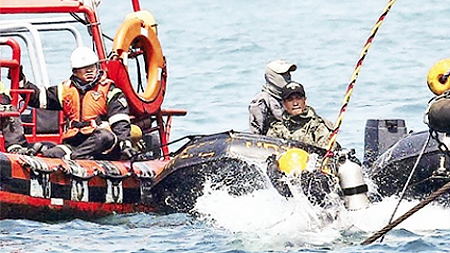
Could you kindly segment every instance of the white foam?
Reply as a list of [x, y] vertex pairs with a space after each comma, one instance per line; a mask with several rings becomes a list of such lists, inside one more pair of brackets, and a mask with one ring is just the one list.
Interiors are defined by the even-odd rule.
[[[386, 226], [398, 201], [398, 198], [387, 198], [380, 202], [372, 204], [368, 208], [356, 211], [348, 211], [341, 205], [325, 209], [312, 205], [304, 195], [294, 191], [294, 197], [287, 199], [278, 194], [276, 190], [272, 188], [256, 191], [251, 194], [240, 196], [231, 196], [226, 191], [218, 190], [211, 190], [207, 183], [205, 190], [205, 194], [198, 199], [195, 209], [201, 217], [214, 226], [228, 231], [235, 234], [247, 250], [283, 250], [308, 246], [318, 246], [322, 247], [338, 243], [344, 243], [349, 240], [343, 238], [343, 233], [356, 241], [352, 243], [359, 243], [360, 236], [352, 238], [352, 234], [363, 233], [370, 235]], [[448, 229], [450, 225], [450, 210], [429, 204], [393, 229], [405, 229], [417, 233], [438, 229]], [[403, 200], [394, 219], [402, 215], [416, 205], [418, 201], [411, 202]]]

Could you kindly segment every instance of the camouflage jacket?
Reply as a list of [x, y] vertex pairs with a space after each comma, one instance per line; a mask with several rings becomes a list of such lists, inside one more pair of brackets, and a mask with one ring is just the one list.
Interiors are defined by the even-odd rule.
[[319, 147], [325, 149], [328, 147], [329, 139], [334, 127], [331, 122], [319, 116], [311, 106], [307, 106], [302, 114], [294, 116], [291, 116], [285, 112], [282, 116], [283, 120], [282, 122], [276, 122], [272, 124], [267, 134], [269, 136], [278, 137], [286, 139], [290, 139], [299, 141]]

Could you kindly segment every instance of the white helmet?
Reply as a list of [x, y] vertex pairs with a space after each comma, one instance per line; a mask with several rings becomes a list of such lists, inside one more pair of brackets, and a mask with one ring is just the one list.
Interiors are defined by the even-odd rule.
[[87, 47], [77, 47], [72, 53], [70, 58], [71, 68], [74, 69], [82, 68], [88, 66], [92, 65], [98, 62], [100, 60], [99, 59], [96, 53], [91, 49]]

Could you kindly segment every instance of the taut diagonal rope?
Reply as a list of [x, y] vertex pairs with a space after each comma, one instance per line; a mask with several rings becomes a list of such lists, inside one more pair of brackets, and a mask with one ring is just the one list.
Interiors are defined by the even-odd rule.
[[332, 148], [336, 142], [337, 134], [342, 123], [342, 120], [345, 113], [353, 91], [354, 86], [358, 77], [360, 69], [375, 36], [391, 7], [397, 0], [390, 0], [386, 6], [383, 12], [374, 26], [362, 50], [349, 84], [340, 110], [337, 120], [335, 124], [334, 129], [330, 137], [326, 155], [325, 154], [323, 165], [326, 165], [327, 161], [328, 161], [329, 157], [333, 155]]

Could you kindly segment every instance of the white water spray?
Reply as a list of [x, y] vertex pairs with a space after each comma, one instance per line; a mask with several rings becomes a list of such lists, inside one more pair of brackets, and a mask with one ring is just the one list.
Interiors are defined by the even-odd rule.
[[[250, 194], [239, 196], [232, 196], [225, 190], [213, 190], [207, 182], [202, 196], [198, 199], [195, 209], [205, 221], [216, 227], [229, 231], [236, 236], [246, 249], [254, 251], [271, 249], [276, 250], [292, 250], [303, 247], [346, 247], [335, 244], [358, 244], [366, 237], [382, 228], [387, 224], [398, 199], [393, 197], [387, 198], [380, 202], [373, 203], [367, 208], [356, 211], [349, 211], [345, 209], [342, 199], [336, 194], [332, 193], [327, 198], [329, 205], [325, 208], [313, 206], [298, 185], [288, 184], [293, 195], [292, 199], [281, 196], [273, 187], [255, 191]], [[429, 205], [400, 224], [396, 229], [404, 229], [419, 234], [425, 231], [439, 229], [448, 229], [450, 225], [450, 210], [437, 206]], [[403, 214], [419, 202], [415, 201], [404, 201], [397, 211], [397, 217]]]

